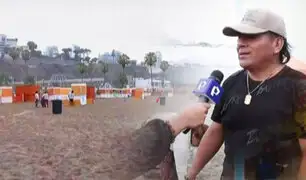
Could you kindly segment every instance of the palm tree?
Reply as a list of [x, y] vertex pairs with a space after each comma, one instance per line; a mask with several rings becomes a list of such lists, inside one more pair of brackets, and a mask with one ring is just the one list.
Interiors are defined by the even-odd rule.
[[98, 59], [97, 58], [93, 58], [91, 59], [87, 56], [85, 59], [85, 60], [88, 64], [88, 66], [87, 71], [90, 77], [91, 80], [91, 84], [92, 82], [93, 75], [96, 69], [94, 68], [97, 66], [95, 66]]
[[[24, 60], [25, 64], [27, 65], [27, 63], [31, 58], [31, 54], [29, 50], [23, 50], [21, 55], [23, 60]], [[27, 71], [27, 77], [29, 72], [28, 71], [28, 65], [27, 67], [26, 65]]]
[[73, 47], [74, 58], [76, 61], [80, 61], [81, 59], [80, 55], [81, 53], [81, 48], [79, 46], [75, 45]]
[[88, 65], [90, 63], [91, 59], [90, 57], [86, 56], [85, 58], [84, 56], [83, 62], [86, 62]]
[[121, 85], [121, 88], [123, 88], [128, 84], [128, 80], [126, 74], [122, 72], [121, 72], [119, 76], [119, 81]]
[[156, 54], [154, 52], [150, 52], [146, 54], [145, 57], [145, 62], [144, 60], [145, 65], [149, 66], [150, 68], [151, 84], [151, 88], [153, 88], [153, 83], [152, 70], [152, 66], [154, 66], [156, 64], [157, 60]]
[[10, 84], [11, 83], [11, 79], [10, 78], [7, 74], [3, 73], [1, 73], [0, 76], [0, 85], [2, 86], [6, 86]]
[[64, 60], [69, 60], [70, 58], [70, 54], [72, 50], [71, 48], [64, 48], [62, 49], [64, 56]]
[[37, 44], [35, 43], [36, 42], [30, 41], [26, 43], [28, 44], [27, 45], [30, 51], [32, 56], [33, 56], [35, 51], [37, 48]]
[[89, 55], [91, 52], [91, 50], [86, 48], [84, 49], [84, 53], [86, 56], [90, 56]]
[[83, 63], [79, 63], [78, 68], [79, 71], [81, 75], [82, 81], [83, 83], [84, 75], [87, 71], [87, 66]]
[[8, 53], [9, 55], [13, 60], [14, 63], [16, 59], [17, 60], [20, 56], [20, 49], [19, 49], [15, 47], [11, 48], [10, 47]]
[[166, 71], [169, 67], [170, 66], [168, 62], [166, 61], [162, 61], [160, 65], [160, 68], [163, 72], [163, 76], [162, 87], [164, 88], [165, 74]]
[[113, 62], [115, 62], [116, 53], [117, 52], [113, 49], [111, 53], [112, 59], [113, 57]]
[[101, 71], [103, 74], [104, 82], [103, 80], [103, 85], [101, 86], [104, 86], [106, 81], [106, 74], [109, 70], [108, 64], [107, 64], [103, 62], [100, 64], [101, 70]]
[[123, 72], [124, 74], [125, 72], [125, 68], [129, 63], [130, 65], [130, 59], [127, 55], [123, 53], [123, 54], [120, 55], [118, 61], [118, 63], [122, 66]]

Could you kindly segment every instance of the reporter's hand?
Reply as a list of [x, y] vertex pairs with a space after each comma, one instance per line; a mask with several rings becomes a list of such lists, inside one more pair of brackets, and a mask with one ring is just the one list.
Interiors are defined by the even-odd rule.
[[197, 147], [198, 147], [200, 143], [203, 136], [207, 130], [209, 126], [205, 124], [201, 125], [200, 125], [192, 129], [191, 128], [191, 133], [190, 142], [192, 146]]
[[197, 103], [192, 106], [190, 106], [173, 118], [169, 121], [170, 127], [171, 125], [173, 132], [174, 130], [173, 135], [175, 136], [181, 132], [183, 130], [189, 128], [191, 129], [200, 126], [198, 125], [203, 125], [210, 106], [208, 103]]
[[210, 107], [210, 104], [201, 102], [202, 103], [197, 103], [194, 105], [187, 108], [179, 115], [180, 117], [180, 118], [184, 119], [185, 127], [188, 128], [194, 128], [200, 126], [198, 125], [203, 125], [207, 115], [208, 111]]

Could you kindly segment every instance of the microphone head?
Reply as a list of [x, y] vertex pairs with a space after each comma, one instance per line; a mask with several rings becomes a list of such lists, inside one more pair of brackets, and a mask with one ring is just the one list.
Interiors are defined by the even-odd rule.
[[211, 73], [210, 78], [214, 78], [214, 80], [215, 80], [220, 84], [223, 80], [224, 76], [223, 73], [219, 70], [215, 70]]

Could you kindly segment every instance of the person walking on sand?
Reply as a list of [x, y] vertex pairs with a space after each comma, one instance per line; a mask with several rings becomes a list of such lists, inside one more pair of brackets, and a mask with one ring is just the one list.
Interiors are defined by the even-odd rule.
[[35, 94], [35, 107], [38, 108], [40, 97], [38, 91], [36, 91]]
[[73, 90], [68, 93], [68, 97], [70, 105], [73, 105], [74, 99], [74, 91]]
[[43, 107], [48, 107], [48, 95], [47, 91], [45, 91], [42, 96], [42, 103]]

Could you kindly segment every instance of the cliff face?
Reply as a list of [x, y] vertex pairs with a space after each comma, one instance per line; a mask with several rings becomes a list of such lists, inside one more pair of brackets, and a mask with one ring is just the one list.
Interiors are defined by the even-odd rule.
[[[49, 80], [53, 74], [61, 74], [65, 75], [67, 79], [81, 79], [82, 77], [78, 70], [78, 63], [74, 60], [65, 60], [49, 58], [33, 58], [26, 63], [22, 60], [19, 59], [12, 62], [11, 58], [5, 58], [0, 61], [0, 73], [4, 73], [14, 77], [16, 81], [23, 81], [27, 74], [37, 77], [37, 80]], [[192, 85], [193, 88], [198, 82], [200, 78], [204, 78], [208, 77], [213, 70], [217, 69], [221, 70], [224, 74], [225, 78], [239, 69], [235, 67], [219, 66], [187, 66], [172, 66], [166, 71], [165, 76], [167, 80], [169, 80], [177, 87], [181, 85]], [[150, 74], [147, 68], [143, 66], [133, 64], [125, 67], [125, 72], [128, 76], [133, 77], [141, 77], [146, 79], [150, 78]], [[122, 67], [118, 64], [108, 64], [109, 70], [106, 74], [105, 80], [116, 86], [121, 84], [118, 81], [119, 74], [122, 72]], [[100, 78], [104, 77], [99, 64], [97, 64], [95, 72], [91, 75], [89, 73], [84, 74], [84, 78]], [[161, 78], [164, 73], [160, 72], [156, 74], [153, 74], [153, 78]]]
[[[82, 76], [79, 72], [78, 67], [78, 63], [74, 61], [53, 60], [53, 59], [49, 60], [45, 60], [33, 59], [29, 60], [26, 64], [21, 60], [12, 61], [8, 59], [0, 60], [0, 73], [4, 73], [13, 77], [14, 77], [15, 81], [21, 81], [27, 76], [27, 72], [31, 76], [37, 77], [37, 80], [49, 80], [53, 74], [61, 74], [66, 75], [67, 79], [71, 79], [82, 78]], [[126, 67], [125, 71], [127, 75], [135, 77], [142, 77], [147, 78], [149, 77], [149, 73], [146, 68], [141, 66], [132, 65], [127, 67]], [[109, 70], [106, 75], [106, 79], [109, 81], [117, 81], [119, 75], [122, 71], [122, 67], [118, 64], [109, 64]], [[98, 63], [95, 67], [95, 71], [90, 76], [89, 72], [84, 74], [84, 78], [100, 78], [104, 76]]]

